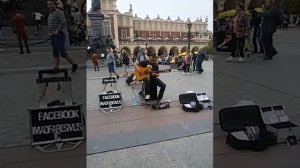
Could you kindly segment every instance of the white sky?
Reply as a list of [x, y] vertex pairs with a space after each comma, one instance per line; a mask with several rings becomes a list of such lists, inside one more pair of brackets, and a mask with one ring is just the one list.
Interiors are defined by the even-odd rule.
[[[195, 21], [196, 19], [201, 17], [204, 22], [207, 15], [208, 19], [208, 30], [212, 31], [213, 27], [213, 0], [117, 0], [117, 9], [122, 13], [128, 12], [129, 8], [129, 4], [132, 4], [133, 12], [134, 16], [136, 14], [141, 18], [145, 18], [147, 13], [151, 19], [157, 18], [158, 14], [162, 19], [166, 20], [170, 16], [172, 20], [176, 20], [179, 16], [181, 20], [186, 21], [189, 17], [191, 21]], [[91, 0], [87, 0], [87, 12], [91, 7]]]

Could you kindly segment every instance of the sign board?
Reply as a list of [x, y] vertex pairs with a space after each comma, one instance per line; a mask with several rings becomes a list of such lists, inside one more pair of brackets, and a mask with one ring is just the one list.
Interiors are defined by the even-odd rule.
[[122, 100], [121, 93], [110, 93], [106, 94], [100, 94], [99, 97], [99, 102], [100, 108], [101, 110], [110, 109], [108, 110], [113, 111], [115, 109], [120, 109], [122, 106]]
[[30, 127], [31, 137], [32, 141], [32, 145], [39, 145], [55, 143], [59, 142], [63, 142], [79, 140], [83, 140], [85, 136], [84, 135], [84, 124], [83, 115], [81, 109], [81, 105], [71, 105], [69, 106], [65, 106], [53, 107], [43, 108], [29, 109]]

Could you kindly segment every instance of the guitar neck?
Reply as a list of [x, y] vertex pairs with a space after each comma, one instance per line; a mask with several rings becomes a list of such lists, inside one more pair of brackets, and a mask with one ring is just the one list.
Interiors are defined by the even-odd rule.
[[146, 73], [154, 73], [165, 72], [169, 72], [171, 70], [161, 70], [157, 71], [150, 71]]

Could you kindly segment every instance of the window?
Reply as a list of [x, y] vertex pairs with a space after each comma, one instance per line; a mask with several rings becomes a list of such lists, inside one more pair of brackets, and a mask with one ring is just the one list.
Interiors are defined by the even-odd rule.
[[129, 18], [126, 18], [126, 26], [130, 26], [130, 22]]
[[122, 29], [121, 32], [121, 39], [126, 39], [127, 37], [127, 29]]
[[103, 21], [103, 28], [104, 30], [103, 31], [104, 35], [111, 35], [110, 22], [111, 21]]
[[156, 34], [153, 34], [153, 39], [156, 39]]

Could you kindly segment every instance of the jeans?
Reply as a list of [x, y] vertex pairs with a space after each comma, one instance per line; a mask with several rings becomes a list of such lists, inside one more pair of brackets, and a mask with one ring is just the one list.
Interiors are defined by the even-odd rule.
[[277, 52], [273, 45], [273, 34], [275, 33], [264, 33], [263, 31], [263, 40], [265, 51], [265, 56], [271, 58], [269, 57], [273, 57]]
[[236, 56], [236, 52], [238, 49], [238, 53], [240, 57], [244, 57], [244, 53], [245, 39], [246, 38], [242, 37], [237, 38], [236, 35], [237, 34], [232, 34], [232, 47], [231, 56], [234, 57]]
[[151, 77], [149, 78], [144, 79], [145, 89], [145, 95], [150, 95], [151, 100], [156, 99], [157, 91], [157, 86], [161, 87], [160, 88], [159, 95], [157, 96], [157, 100], [161, 100], [163, 97], [166, 86], [167, 85], [158, 78]]

